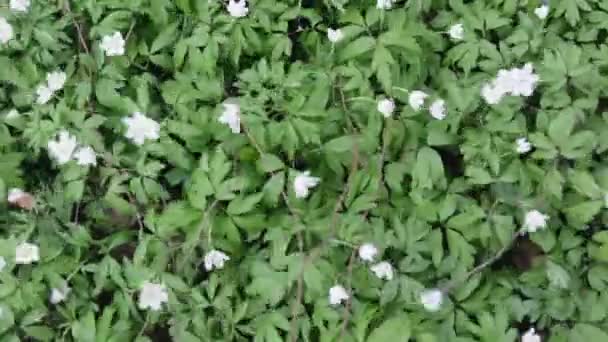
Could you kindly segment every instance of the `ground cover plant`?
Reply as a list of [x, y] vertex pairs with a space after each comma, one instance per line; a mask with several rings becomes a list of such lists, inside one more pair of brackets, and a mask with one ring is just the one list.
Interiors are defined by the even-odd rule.
[[260, 341], [578, 342], [608, 341], [608, 215], [607, 120], [608, 0], [239, 0], [0, 0], [0, 342], [27, 341]]

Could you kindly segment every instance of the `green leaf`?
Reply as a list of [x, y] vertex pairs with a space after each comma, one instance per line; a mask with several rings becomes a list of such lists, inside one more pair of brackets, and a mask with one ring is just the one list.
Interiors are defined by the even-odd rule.
[[399, 314], [383, 322], [380, 326], [373, 330], [366, 341], [369, 342], [385, 342], [389, 341], [394, 342], [405, 342], [409, 341], [411, 334], [410, 324], [407, 315], [403, 314]]
[[231, 201], [228, 206], [227, 209], [228, 214], [233, 215], [240, 215], [246, 213], [250, 211], [254, 208], [257, 203], [259, 203], [263, 196], [263, 193], [259, 193], [251, 195], [244, 197], [238, 197]]
[[372, 50], [376, 43], [375, 39], [371, 37], [362, 37], [355, 40], [349, 43], [339, 51], [340, 60], [343, 61], [349, 60]]
[[283, 169], [285, 165], [284, 164], [281, 159], [276, 156], [272, 154], [262, 154], [256, 163], [257, 167], [264, 172], [271, 173]]
[[177, 34], [178, 23], [174, 23], [165, 27], [163, 31], [159, 34], [153, 42], [150, 48], [150, 54], [153, 54], [165, 47], [174, 41]]

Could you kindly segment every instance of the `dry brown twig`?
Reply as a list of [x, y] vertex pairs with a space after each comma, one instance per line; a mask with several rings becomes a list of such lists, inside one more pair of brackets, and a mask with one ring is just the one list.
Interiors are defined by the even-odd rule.
[[64, 8], [65, 12], [71, 17], [75, 28], [77, 32], [80, 44], [83, 49], [86, 53], [86, 54], [90, 54], [90, 51], [85, 39], [84, 36], [82, 28], [76, 19], [71, 9], [70, 2], [70, 0], [63, 0]]

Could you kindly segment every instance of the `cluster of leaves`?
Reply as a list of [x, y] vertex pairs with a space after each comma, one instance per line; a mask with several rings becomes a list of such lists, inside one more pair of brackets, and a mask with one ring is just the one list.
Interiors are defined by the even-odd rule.
[[[435, 341], [514, 341], [532, 325], [549, 341], [608, 341], [608, 240], [605, 195], [608, 191], [608, 115], [606, 111], [608, 0], [564, 0], [552, 5], [545, 21], [533, 15], [540, 0], [397, 0], [391, 10], [379, 10], [373, 0], [248, 0], [249, 15], [233, 19], [222, 1], [174, 0], [33, 0], [27, 13], [15, 13], [1, 0], [0, 13], [14, 28], [16, 38], [0, 46], [0, 113], [16, 109], [21, 115], [2, 118], [0, 125], [0, 253], [8, 262], [0, 274], [0, 341], [38, 340], [111, 341]], [[517, 67], [531, 62], [542, 80], [532, 97], [506, 98], [491, 107], [481, 99], [480, 88], [504, 68]], [[64, 128], [98, 152], [98, 166], [56, 165], [48, 158], [46, 143]], [[527, 210], [538, 209], [551, 217], [546, 230], [517, 238], [513, 246], [495, 265], [469, 277], [469, 271], [512, 242]], [[160, 139], [138, 146], [125, 139], [122, 118], [139, 111], [161, 123]], [[356, 255], [356, 245], [372, 242], [395, 268], [394, 279], [379, 280]], [[421, 89], [447, 102], [447, 117], [442, 121], [408, 107], [408, 90]], [[140, 310], [137, 305], [138, 290], [145, 280], [165, 284], [170, 299], [160, 312]], [[35, 88], [54, 70], [64, 70], [68, 77], [64, 90], [45, 106], [35, 103]], [[420, 290], [456, 283], [439, 312], [427, 313], [419, 303]], [[218, 120], [225, 99], [234, 99], [240, 104], [242, 132], [236, 135]], [[117, 30], [126, 37], [126, 55], [107, 58], [99, 46], [101, 38]], [[8, 188], [22, 188], [36, 195], [36, 210], [22, 211], [6, 203]], [[306, 170], [322, 180], [307, 199], [295, 198], [293, 177]], [[27, 240], [40, 246], [40, 263], [15, 266], [15, 245]], [[231, 256], [223, 269], [207, 272], [202, 257], [213, 248]], [[326, 295], [335, 283], [345, 286], [351, 297], [343, 306], [331, 306]], [[66, 281], [73, 290], [64, 303], [50, 304], [49, 292]], [[386, 119], [376, 109], [377, 99], [394, 98], [398, 109]], [[527, 136], [535, 149], [526, 155], [515, 152], [515, 139]], [[465, 28], [464, 40], [451, 40], [446, 30], [460, 22]], [[340, 28], [345, 38], [332, 44], [326, 36], [327, 28]]]

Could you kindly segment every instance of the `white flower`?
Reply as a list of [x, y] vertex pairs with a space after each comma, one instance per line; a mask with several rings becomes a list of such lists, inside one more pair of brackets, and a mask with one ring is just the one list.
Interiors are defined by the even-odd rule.
[[317, 186], [321, 179], [317, 177], [310, 177], [310, 171], [306, 171], [299, 174], [295, 177], [293, 186], [296, 198], [304, 198], [308, 197], [310, 189]]
[[377, 277], [381, 279], [392, 280], [394, 275], [393, 269], [390, 263], [385, 261], [376, 264], [370, 267], [370, 269]]
[[12, 39], [14, 35], [13, 28], [9, 22], [3, 17], [0, 17], [0, 43], [6, 44], [7, 43]]
[[53, 288], [51, 291], [50, 299], [49, 299], [52, 304], [57, 304], [65, 300], [71, 291], [71, 288], [66, 285], [68, 284], [64, 284], [61, 288]]
[[30, 264], [34, 262], [39, 261], [40, 258], [39, 253], [39, 247], [30, 243], [24, 242], [16, 246], [15, 253], [15, 264]]
[[379, 9], [391, 9], [393, 4], [393, 1], [395, 0], [377, 0], [376, 8]]
[[45, 104], [50, 100], [53, 95], [53, 91], [45, 84], [42, 84], [37, 87], [36, 91], [37, 97], [36, 102], [39, 104]]
[[63, 88], [64, 85], [66, 81], [67, 77], [66, 73], [61, 71], [56, 71], [47, 74], [47, 80], [48, 88], [53, 92], [57, 91]]
[[47, 144], [47, 148], [50, 156], [60, 165], [64, 164], [71, 160], [73, 154], [77, 146], [76, 138], [70, 135], [65, 129], [59, 132], [57, 140], [50, 140]]
[[424, 104], [425, 99], [429, 96], [425, 92], [417, 90], [415, 90], [409, 93], [408, 102], [411, 108], [415, 111], [417, 111], [421, 109]]
[[218, 120], [221, 123], [228, 125], [233, 133], [237, 134], [241, 132], [240, 119], [240, 109], [239, 105], [232, 103], [223, 103], [224, 110]]
[[443, 299], [443, 294], [441, 290], [437, 289], [424, 290], [420, 295], [420, 300], [424, 308], [428, 311], [434, 312], [439, 310], [441, 306]]
[[493, 86], [493, 85], [489, 83], [487, 84], [486, 84], [482, 87], [481, 94], [484, 99], [488, 104], [493, 104], [491, 105], [497, 104], [500, 102], [505, 93], [503, 90], [498, 87]]
[[429, 108], [429, 111], [432, 117], [438, 120], [443, 120], [446, 116], [445, 101], [441, 99], [438, 99], [433, 102]]
[[376, 247], [373, 244], [369, 243], [365, 243], [360, 246], [358, 250], [359, 256], [363, 261], [373, 261], [374, 257], [377, 255], [378, 251]]
[[521, 342], [541, 342], [541, 338], [540, 335], [536, 334], [535, 330], [534, 328], [530, 328], [529, 330], [524, 333], [524, 335], [522, 335]]
[[228, 4], [227, 5], [227, 10], [231, 16], [237, 18], [241, 18], [247, 16], [249, 10], [247, 6], [246, 0], [240, 0], [238, 1], [234, 0], [230, 0]]
[[532, 64], [528, 63], [521, 68], [503, 69], [499, 70], [496, 78], [489, 83], [483, 86], [481, 90], [481, 94], [488, 104], [498, 104], [504, 95], [519, 96], [531, 96], [539, 80], [538, 75], [534, 74]]
[[329, 303], [332, 305], [338, 305], [345, 301], [349, 299], [349, 296], [347, 292], [343, 286], [339, 285], [336, 285], [329, 289]]
[[534, 11], [535, 15], [540, 19], [542, 20], [546, 18], [548, 16], [549, 10], [549, 6], [545, 5], [544, 5], [537, 7]]
[[382, 113], [385, 118], [389, 118], [392, 114], [395, 109], [395, 103], [390, 99], [383, 99], [377, 102], [377, 110], [381, 113]]
[[121, 33], [117, 31], [112, 34], [104, 36], [100, 44], [100, 47], [104, 52], [106, 56], [120, 56], [124, 55], [125, 51], [125, 41]]
[[161, 309], [163, 303], [166, 303], [168, 300], [168, 293], [166, 287], [162, 284], [157, 284], [146, 281], [142, 284], [139, 296], [138, 307], [143, 310], [144, 309], [149, 309], [153, 311], [157, 311]]
[[531, 233], [535, 232], [539, 229], [546, 228], [546, 222], [549, 218], [549, 216], [543, 214], [537, 210], [533, 210], [526, 213], [524, 221], [524, 228], [527, 232]]
[[28, 9], [30, 5], [30, 0], [10, 0], [10, 6], [11, 10], [18, 12], [26, 12]]
[[328, 28], [327, 32], [327, 36], [330, 42], [335, 43], [336, 43], [343, 39], [345, 37], [344, 36], [343, 32], [339, 29], [333, 30], [335, 29]]
[[27, 194], [21, 189], [17, 188], [14, 188], [10, 189], [7, 197], [7, 201], [12, 204], [15, 204], [21, 198]]
[[20, 114], [19, 113], [16, 109], [12, 109], [6, 114], [5, 119], [11, 119], [19, 117]]
[[153, 120], [147, 117], [143, 114], [139, 112], [135, 112], [131, 117], [127, 117], [122, 119], [123, 123], [127, 126], [127, 132], [125, 133], [125, 137], [133, 141], [137, 145], [143, 145], [146, 139], [153, 140], [159, 139], [160, 124]]
[[7, 264], [5, 258], [1, 256], [0, 257], [0, 272], [2, 272], [4, 268], [5, 268]]
[[516, 141], [516, 151], [521, 154], [522, 154], [526, 153], [530, 151], [532, 147], [530, 142], [524, 137], [520, 138], [519, 137]]
[[463, 24], [459, 23], [458, 24], [452, 25], [449, 29], [448, 33], [452, 39], [457, 40], [462, 40], [464, 37], [464, 29]]
[[78, 165], [87, 166], [91, 165], [95, 166], [97, 165], [96, 160], [96, 154], [94, 150], [89, 146], [85, 146], [78, 149], [74, 155], [75, 160], [76, 160]]
[[539, 79], [538, 75], [533, 73], [533, 67], [531, 63], [526, 63], [523, 68], [515, 68], [511, 70], [511, 76], [510, 81], [513, 87], [510, 89], [511, 95], [516, 96], [524, 96], [526, 97], [531, 96]]
[[222, 252], [214, 249], [214, 250], [209, 251], [204, 257], [205, 270], [210, 271], [214, 269], [222, 269], [227, 261], [231, 260], [229, 256]]

